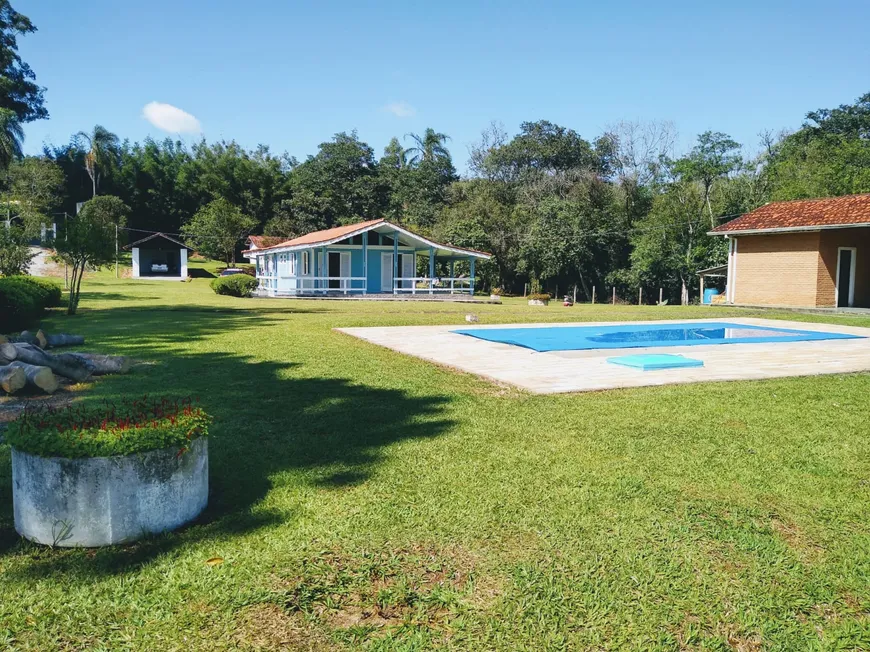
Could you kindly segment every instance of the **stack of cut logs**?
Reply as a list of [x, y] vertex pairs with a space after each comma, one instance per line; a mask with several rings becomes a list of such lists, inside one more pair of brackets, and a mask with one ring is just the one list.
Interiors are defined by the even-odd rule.
[[77, 382], [85, 382], [93, 375], [122, 374], [129, 372], [131, 361], [126, 357], [74, 352], [68, 352], [56, 354], [48, 353], [47, 349], [68, 346], [79, 346], [84, 344], [84, 337], [75, 335], [63, 334], [49, 335], [40, 330], [35, 333], [24, 331], [16, 337], [6, 338], [0, 334], [0, 389], [11, 394], [27, 386], [49, 394], [55, 393], [59, 386], [58, 376]]

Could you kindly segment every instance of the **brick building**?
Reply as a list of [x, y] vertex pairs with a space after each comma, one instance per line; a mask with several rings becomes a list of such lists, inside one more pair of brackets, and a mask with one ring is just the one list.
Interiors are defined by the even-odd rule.
[[711, 234], [724, 236], [729, 239], [726, 297], [728, 303], [747, 305], [810, 307], [870, 307], [870, 194], [770, 203], [714, 229]]

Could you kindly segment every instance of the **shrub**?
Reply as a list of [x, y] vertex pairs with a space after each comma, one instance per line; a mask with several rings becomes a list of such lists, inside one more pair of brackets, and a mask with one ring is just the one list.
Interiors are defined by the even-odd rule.
[[109, 403], [93, 407], [82, 406], [26, 408], [22, 415], [8, 426], [6, 437], [8, 443], [18, 450], [45, 457], [84, 458], [134, 454], [171, 447], [178, 447], [180, 455], [186, 451], [191, 440], [207, 435], [211, 418], [190, 399], [158, 398], [144, 397], [119, 404]]
[[211, 281], [210, 285], [216, 294], [240, 297], [248, 297], [259, 284], [257, 279], [245, 274], [234, 274], [236, 275], [215, 278]]
[[59, 283], [50, 279], [30, 276], [18, 276], [13, 277], [32, 286], [40, 294], [43, 299], [43, 304], [45, 308], [58, 307], [62, 304], [62, 291]]
[[550, 294], [544, 293], [535, 293], [531, 294], [526, 297], [530, 300], [535, 300], [539, 301], [548, 302], [551, 298]]
[[46, 308], [60, 305], [61, 293], [59, 285], [49, 280], [25, 276], [0, 277], [0, 333], [26, 328], [39, 318]]
[[490, 294], [494, 296], [502, 296], [503, 294], [503, 289], [501, 288], [493, 288], [490, 290]]

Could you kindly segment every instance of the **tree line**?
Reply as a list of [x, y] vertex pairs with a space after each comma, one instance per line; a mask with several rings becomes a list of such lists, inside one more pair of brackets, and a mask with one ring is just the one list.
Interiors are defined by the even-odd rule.
[[[870, 192], [870, 93], [838, 108], [811, 110], [798, 130], [762, 133], [753, 154], [726, 134], [712, 130], [699, 135], [688, 151], [677, 151], [675, 127], [668, 123], [619, 122], [590, 139], [571, 128], [543, 120], [522, 123], [513, 136], [497, 123], [489, 125], [470, 149], [465, 174], [458, 175], [448, 135], [432, 129], [393, 138], [380, 155], [354, 131], [335, 134], [304, 160], [273, 152], [265, 144], [249, 150], [232, 141], [183, 143], [172, 139], [129, 142], [99, 125], [72, 136], [67, 144], [45, 146], [40, 156], [21, 157], [21, 124], [47, 116], [42, 95], [31, 70], [17, 55], [15, 37], [35, 30], [29, 21], [0, 0], [0, 68], [13, 83], [0, 87], [0, 165], [7, 171], [0, 181], [8, 221], [33, 226], [62, 214], [75, 215], [77, 204], [99, 196], [117, 197], [129, 229], [180, 234], [206, 254], [231, 261], [248, 233], [287, 237], [381, 216], [438, 240], [494, 253], [493, 261], [478, 267], [484, 286], [512, 292], [576, 288], [580, 300], [615, 287], [619, 296], [657, 296], [660, 287], [670, 301], [686, 301], [697, 295], [697, 270], [725, 263], [725, 241], [706, 235], [717, 224], [771, 201]], [[14, 227], [0, 235], [0, 273], [11, 256]]]

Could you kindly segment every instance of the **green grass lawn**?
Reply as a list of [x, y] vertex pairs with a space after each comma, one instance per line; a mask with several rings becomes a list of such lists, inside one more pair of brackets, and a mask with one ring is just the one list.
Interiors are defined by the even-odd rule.
[[[485, 323], [706, 317], [754, 313], [711, 308], [590, 306], [531, 308], [514, 299], [502, 305], [265, 300], [215, 296], [203, 278], [187, 283], [117, 281], [105, 272], [85, 282], [79, 316], [51, 316], [46, 328], [85, 334], [90, 350], [127, 354], [145, 362], [130, 375], [102, 378], [86, 391], [87, 400], [161, 392], [196, 396], [216, 420], [211, 432], [211, 504], [197, 525], [127, 547], [95, 550], [52, 550], [20, 541], [13, 529], [9, 450], [0, 445], [0, 649], [77, 649], [508, 649], [870, 649], [870, 374], [676, 386], [557, 396], [534, 396], [386, 350], [333, 331], [338, 326], [462, 323], [471, 310]], [[870, 326], [870, 318], [828, 317], [841, 323]]]

